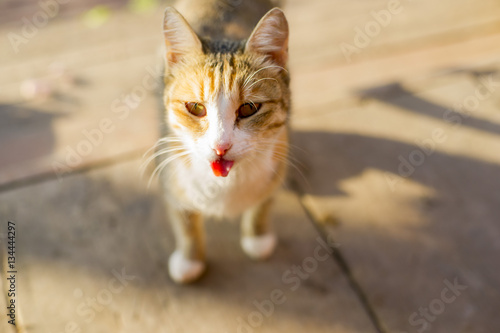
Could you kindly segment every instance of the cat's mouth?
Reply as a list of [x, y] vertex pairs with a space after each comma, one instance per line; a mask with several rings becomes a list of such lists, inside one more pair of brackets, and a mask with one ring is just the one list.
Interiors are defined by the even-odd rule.
[[232, 167], [233, 167], [234, 161], [227, 160], [221, 157], [219, 159], [212, 162], [211, 163], [211, 167], [213, 172], [215, 176], [220, 177], [227, 177]]

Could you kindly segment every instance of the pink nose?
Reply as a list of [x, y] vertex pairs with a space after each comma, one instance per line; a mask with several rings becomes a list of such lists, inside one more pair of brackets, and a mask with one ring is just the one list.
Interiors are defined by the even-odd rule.
[[232, 144], [223, 144], [221, 145], [216, 145], [214, 149], [217, 155], [221, 157], [225, 155], [227, 152], [232, 146]]

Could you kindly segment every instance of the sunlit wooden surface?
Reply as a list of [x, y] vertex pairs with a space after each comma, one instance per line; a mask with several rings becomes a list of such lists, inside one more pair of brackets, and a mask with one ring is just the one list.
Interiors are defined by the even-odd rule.
[[[17, 221], [18, 233], [19, 292], [17, 298], [21, 316], [18, 329], [27, 332], [263, 332], [378, 332], [365, 307], [372, 308], [384, 332], [455, 332], [488, 333], [500, 331], [498, 316], [500, 235], [500, 74], [500, 5], [495, 1], [363, 1], [289, 0], [284, 8], [291, 25], [290, 62], [293, 94], [293, 157], [292, 180], [279, 195], [273, 216], [281, 245], [271, 260], [260, 264], [247, 259], [238, 246], [239, 225], [228, 221], [207, 223], [209, 271], [197, 285], [180, 287], [169, 281], [166, 264], [173, 245], [158, 186], [147, 187], [139, 172], [143, 154], [157, 140], [159, 98], [154, 84], [161, 73], [161, 18], [166, 3], [111, 1], [73, 1], [58, 6], [55, 16], [27, 35], [22, 29], [45, 9], [31, 1], [4, 1], [0, 6], [0, 97], [0, 218]], [[334, 238], [368, 302], [363, 303], [335, 259], [313, 260], [320, 236]], [[310, 272], [291, 283], [289, 270], [316, 260]], [[283, 291], [284, 301], [269, 307], [275, 289]], [[15, 332], [2, 316], [0, 331]], [[132, 93], [142, 96], [130, 102]]]

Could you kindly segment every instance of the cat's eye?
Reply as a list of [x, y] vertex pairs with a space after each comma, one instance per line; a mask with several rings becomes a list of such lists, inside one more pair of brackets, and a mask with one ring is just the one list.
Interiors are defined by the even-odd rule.
[[260, 108], [262, 104], [260, 103], [254, 104], [256, 103], [244, 103], [246, 104], [242, 104], [238, 109], [238, 115], [240, 118], [244, 118], [249, 117], [256, 113]]
[[204, 105], [200, 103], [192, 102], [186, 102], [185, 105], [186, 109], [192, 114], [198, 117], [204, 117], [206, 114], [206, 109]]

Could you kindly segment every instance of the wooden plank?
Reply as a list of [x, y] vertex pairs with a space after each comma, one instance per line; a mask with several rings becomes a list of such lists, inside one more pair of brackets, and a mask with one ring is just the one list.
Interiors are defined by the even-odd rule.
[[[295, 196], [288, 192], [279, 193], [273, 216], [280, 244], [275, 255], [267, 262], [253, 262], [245, 256], [239, 246], [239, 227], [235, 221], [208, 221], [207, 226], [207, 242], [209, 270], [197, 285], [180, 287], [169, 280], [167, 273], [167, 259], [174, 246], [157, 186], [147, 190], [144, 181], [135, 177], [140, 161], [133, 161], [71, 177], [62, 182], [51, 181], [0, 194], [0, 200], [17, 211], [20, 257], [22, 262], [25, 318], [31, 333], [63, 332], [69, 324], [78, 327], [84, 332], [135, 332], [139, 331], [170, 332], [232, 332], [245, 331], [246, 324], [256, 332], [301, 332], [305, 329], [316, 332], [373, 332], [372, 326], [336, 264], [321, 251], [322, 260], [314, 259], [315, 248], [320, 247], [316, 232], [305, 216]], [[283, 303], [274, 305], [272, 310], [257, 310], [255, 303], [267, 304], [274, 289], [282, 290], [286, 299]], [[308, 262], [316, 260], [315, 268], [301, 277], [284, 275], [296, 265], [301, 267], [306, 257]], [[122, 288], [116, 280], [118, 273], [133, 276], [124, 280]]]
[[[30, 19], [36, 13], [43, 9], [38, 2], [34, 2], [27, 0], [5, 0], [0, 3], [0, 20], [4, 26], [5, 24], [16, 25], [20, 25], [23, 17]], [[75, 1], [67, 2], [58, 0], [59, 6], [57, 13], [57, 18], [73, 18], [85, 11], [99, 5], [103, 6], [107, 6], [114, 9], [122, 7], [127, 4], [125, 0], [89, 0], [85, 1]]]
[[[490, 310], [497, 301], [500, 273], [491, 269], [491, 260], [500, 254], [498, 217], [500, 213], [500, 198], [494, 194], [499, 186], [500, 123], [497, 113], [498, 94], [494, 93], [476, 108], [469, 108], [469, 116], [463, 118], [459, 126], [453, 125], [444, 118], [448, 109], [474, 95], [479, 82], [463, 78], [444, 86], [415, 94], [411, 91], [368, 100], [361, 106], [337, 112], [333, 111], [295, 123], [295, 143], [306, 152], [299, 159], [306, 167], [307, 186], [303, 201], [319, 223], [338, 241], [354, 272], [389, 331], [404, 332], [423, 330], [458, 332], [492, 332], [500, 329], [496, 314]], [[461, 285], [452, 291], [450, 285]]]
[[[54, 21], [38, 31], [34, 37], [19, 45], [16, 51], [6, 37], [0, 41], [3, 51], [0, 55], [2, 62], [0, 84], [15, 83], [19, 85], [22, 81], [31, 78], [47, 77], [51, 74], [50, 69], [51, 64], [55, 62], [62, 62], [70, 72], [85, 67], [118, 61], [129, 60], [135, 57], [142, 57], [146, 55], [155, 56], [163, 41], [158, 22], [162, 22], [162, 10], [138, 15], [121, 11], [114, 12], [107, 23], [99, 28], [93, 29], [86, 27], [81, 20], [65, 21]], [[12, 27], [3, 27], [5, 34], [18, 31]]]
[[[61, 99], [14, 106], [2, 105], [2, 126], [6, 128], [0, 134], [2, 143], [1, 150], [4, 157], [1, 164], [0, 184], [4, 184], [31, 176], [50, 173], [57, 178], [71, 171], [102, 160], [148, 149], [157, 139], [158, 98], [156, 96], [155, 83], [159, 86], [159, 76], [162, 68], [148, 58], [105, 65], [98, 67], [81, 69], [81, 79], [87, 80], [88, 84], [79, 88], [71, 87], [61, 93]], [[64, 89], [60, 81], [58, 89]], [[128, 71], [122, 71], [125, 65]]]
[[324, 106], [328, 103], [334, 103], [347, 97], [359, 98], [360, 91], [372, 87], [386, 85], [399, 82], [403, 84], [407, 82], [418, 81], [437, 75], [441, 72], [465, 69], [487, 64], [494, 66], [498, 64], [497, 54], [500, 50], [500, 34], [496, 34], [461, 43], [430, 48], [403, 54], [397, 54], [369, 61], [342, 66], [325, 67], [320, 70], [297, 69], [293, 72], [294, 76], [292, 86], [294, 93], [294, 105], [298, 114], [304, 110], [314, 110], [316, 106]]
[[[124, 155], [147, 150], [157, 138], [159, 99], [156, 95], [162, 76], [161, 60], [157, 55], [158, 42], [149, 36], [153, 31], [147, 27], [157, 26], [149, 16], [154, 15], [159, 21], [161, 15], [155, 12], [137, 16], [126, 12], [118, 12], [109, 23], [112, 27], [104, 33], [100, 30], [82, 29], [81, 22], [54, 21], [39, 32], [39, 36], [25, 45], [26, 49], [14, 57], [8, 55], [13, 52], [8, 45], [4, 45], [7, 52], [0, 57], [6, 60], [0, 68], [1, 77], [0, 112], [2, 130], [0, 134], [2, 158], [0, 165], [0, 186], [32, 177], [57, 177], [71, 171]], [[53, 91], [48, 98], [36, 98], [32, 101], [24, 102], [21, 93], [22, 84], [30, 84], [27, 80], [31, 80], [31, 85], [42, 86]], [[54, 63], [63, 69], [54, 69]], [[7, 38], [0, 43], [8, 43]], [[144, 28], [137, 29], [138, 24]]]
[[[359, 52], [353, 54], [350, 60], [354, 62], [360, 62], [401, 52], [461, 42], [500, 31], [499, 15], [500, 7], [496, 1], [491, 0], [479, 2], [471, 0], [454, 1], [451, 10], [449, 2], [414, 1], [398, 1], [400, 9], [390, 16], [390, 22], [385, 26], [377, 25], [372, 13], [387, 10], [389, 1], [374, 1], [354, 2], [317, 0], [305, 3], [297, 1], [288, 3], [287, 12], [291, 25], [291, 43], [292, 65], [309, 68], [319, 68], [333, 64], [340, 65], [349, 64], [340, 46], [342, 42], [358, 47]], [[355, 42], [356, 27], [366, 32], [367, 24], [374, 32], [363, 41]]]

